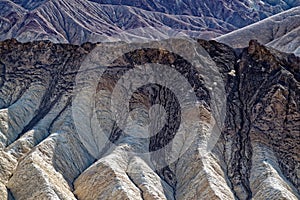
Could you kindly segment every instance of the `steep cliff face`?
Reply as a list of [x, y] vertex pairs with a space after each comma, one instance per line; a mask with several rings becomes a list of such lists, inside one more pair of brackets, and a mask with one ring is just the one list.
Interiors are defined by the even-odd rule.
[[[22, 44], [14, 40], [7, 40], [0, 43], [0, 65], [1, 69], [0, 90], [0, 199], [236, 199], [298, 199], [300, 190], [300, 148], [300, 115], [299, 111], [300, 93], [300, 59], [292, 54], [281, 53], [251, 40], [249, 46], [241, 51], [213, 41], [197, 41], [207, 52], [215, 63], [225, 87], [226, 108], [220, 111], [225, 120], [224, 126], [220, 127], [221, 135], [212, 151], [205, 154], [201, 152], [200, 146], [204, 139], [213, 132], [213, 97], [210, 93], [211, 88], [204, 84], [206, 74], [200, 72], [180, 56], [161, 48], [144, 48], [128, 52], [114, 61], [114, 66], [109, 68], [103, 74], [100, 82], [97, 72], [81, 71], [87, 59], [93, 59], [91, 52], [102, 45], [87, 43], [80, 46], [65, 44], [55, 44], [43, 41]], [[168, 88], [153, 84], [141, 87], [132, 94], [129, 105], [131, 110], [140, 109], [132, 118], [139, 119], [142, 124], [149, 120], [145, 115], [152, 106], [159, 104], [165, 108], [167, 127], [162, 128], [163, 132], [148, 138], [134, 137], [115, 125], [106, 113], [110, 112], [107, 102], [118, 82], [129, 71], [147, 63], [155, 63], [167, 65], [179, 72], [193, 86], [193, 90], [199, 103], [197, 109], [186, 109], [178, 104], [184, 100], [176, 98]], [[96, 110], [96, 115], [89, 118], [89, 124], [85, 123], [86, 110], [80, 107], [78, 116], [82, 116], [82, 129], [78, 128], [78, 118], [74, 117], [74, 107], [76, 103], [78, 77], [81, 73], [88, 79], [96, 78], [97, 92], [92, 96], [83, 96], [85, 103]], [[204, 131], [192, 138], [190, 146], [171, 163], [166, 164], [161, 168], [156, 167], [167, 160], [174, 148], [165, 147], [178, 133], [185, 141], [195, 128], [193, 122], [198, 116]], [[102, 139], [93, 140], [97, 131], [90, 128], [96, 117], [108, 133], [109, 142], [100, 150], [93, 144]], [[152, 152], [163, 147], [164, 151], [159, 154], [131, 154], [128, 152]], [[128, 130], [140, 135], [144, 130], [132, 124]], [[187, 126], [183, 131], [176, 125], [187, 118]], [[172, 143], [177, 153], [179, 144]], [[86, 132], [86, 138], [82, 138], [81, 131]], [[175, 81], [175, 87], [184, 87]], [[187, 46], [185, 51], [190, 51], [191, 47]], [[91, 99], [96, 103], [90, 104]]]
[[[228, 100], [227, 118], [223, 135], [224, 137], [222, 142], [223, 148], [224, 169], [227, 173], [230, 184], [236, 196], [241, 199], [264, 199], [268, 198], [275, 199], [279, 198], [288, 199], [299, 198], [299, 163], [299, 122], [297, 122], [299, 118], [299, 74], [299, 58], [291, 54], [283, 54], [273, 50], [268, 49], [255, 41], [251, 41], [248, 48], [244, 50], [236, 59], [238, 59], [233, 63], [235, 71], [234, 77], [230, 77], [228, 81]], [[204, 42], [206, 47], [213, 58], [220, 66], [227, 67], [231, 56], [228, 55], [229, 50], [217, 44], [214, 45]]]

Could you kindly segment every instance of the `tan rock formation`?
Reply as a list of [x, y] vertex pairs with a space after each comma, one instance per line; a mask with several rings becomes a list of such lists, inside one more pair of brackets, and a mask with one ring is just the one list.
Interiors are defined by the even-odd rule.
[[[218, 83], [207, 86], [203, 83], [207, 72], [199, 73], [185, 60], [180, 56], [160, 48], [155, 49], [147, 48], [129, 52], [115, 61], [115, 66], [108, 69], [96, 86], [98, 94], [91, 96], [85, 96], [85, 104], [96, 110], [96, 114], [84, 118], [88, 110], [79, 109], [83, 126], [79, 130], [75, 123], [72, 108], [74, 104], [76, 77], [78, 73], [91, 73], [86, 71], [78, 71], [83, 61], [96, 45], [88, 43], [81, 46], [62, 44], [55, 44], [45, 41], [21, 44], [15, 40], [8, 40], [0, 43], [0, 199], [143, 199], [147, 200], [160, 199], [299, 199], [300, 161], [299, 107], [300, 97], [299, 73], [300, 59], [291, 54], [281, 53], [265, 47], [254, 41], [238, 55], [232, 48], [216, 42], [198, 41], [215, 63], [225, 85], [227, 105], [220, 113], [225, 118], [224, 127], [219, 127], [213, 116], [212, 96], [208, 93]], [[155, 85], [139, 88], [132, 96], [129, 107], [135, 111], [130, 113], [128, 126], [125, 133], [115, 125], [109, 109], [109, 97], [118, 80], [129, 70], [151, 62], [168, 65], [180, 72], [191, 82], [199, 101], [195, 109], [185, 109], [181, 112], [176, 112], [180, 101], [173, 96], [171, 90]], [[149, 123], [153, 104], [157, 112], [165, 110], [164, 118], [156, 120], [154, 126], [160, 127], [165, 121], [169, 123], [169, 132], [159, 135], [148, 134], [142, 125]], [[212, 151], [206, 152], [202, 146], [215, 131], [222, 131]], [[185, 151], [181, 149], [193, 131], [200, 124], [203, 130], [192, 137], [191, 143]], [[101, 130], [91, 126], [98, 121], [109, 131], [106, 136], [96, 134]], [[184, 128], [176, 132], [176, 122], [183, 118], [188, 120]], [[103, 148], [98, 150], [94, 136], [103, 144]], [[178, 140], [171, 145], [166, 145], [175, 137], [174, 132], [178, 134]], [[147, 154], [163, 147], [164, 151], [157, 154]], [[199, 116], [199, 124], [187, 123]], [[86, 139], [78, 133], [86, 130]], [[179, 157], [169, 164], [173, 154]], [[97, 78], [99, 72], [92, 74], [90, 78]], [[222, 97], [217, 97], [216, 102], [223, 101]], [[185, 51], [190, 51], [191, 46], [187, 46]], [[89, 104], [96, 98], [100, 101]], [[142, 138], [147, 133], [148, 137]]]

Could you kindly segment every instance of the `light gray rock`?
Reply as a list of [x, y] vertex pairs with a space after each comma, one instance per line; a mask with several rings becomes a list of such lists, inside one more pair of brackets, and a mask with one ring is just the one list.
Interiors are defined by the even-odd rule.
[[248, 46], [249, 40], [257, 40], [261, 43], [281, 51], [289, 53], [293, 53], [299, 56], [300, 54], [300, 37], [299, 39], [300, 31], [300, 7], [296, 7], [263, 20], [227, 34], [215, 38], [216, 41], [224, 43], [229, 45], [235, 48], [244, 48]]
[[[300, 141], [299, 134], [299, 58], [268, 48], [252, 40], [249, 45], [238, 57], [233, 49], [226, 45], [211, 41], [198, 40], [198, 42], [210, 55], [221, 75], [217, 81], [224, 81], [228, 105], [218, 113], [226, 120], [221, 128], [213, 112], [209, 90], [214, 88], [214, 84], [204, 86], [202, 77], [208, 73], [197, 74], [182, 58], [163, 49], [144, 49], [129, 53], [115, 60], [116, 66], [109, 68], [97, 84], [95, 95], [84, 96], [84, 103], [97, 111], [95, 115], [90, 115], [87, 109], [81, 109], [76, 119], [73, 112], [74, 98], [78, 91], [74, 91], [75, 79], [80, 66], [86, 56], [96, 45], [88, 43], [81, 46], [65, 44], [55, 44], [45, 41], [22, 44], [14, 40], [0, 41], [0, 98], [1, 116], [0, 183], [0, 199], [146, 199], [179, 199], [299, 199], [299, 145]], [[176, 115], [176, 100], [168, 90], [154, 86], [152, 91], [144, 87], [133, 94], [129, 104], [134, 111], [123, 117], [129, 120], [125, 132], [116, 126], [110, 114], [109, 96], [120, 77], [133, 66], [132, 63], [148, 63], [146, 62], [164, 63], [183, 71], [196, 89], [196, 94], [202, 98], [195, 107], [183, 107], [180, 116], [182, 128], [177, 131], [175, 141], [172, 134], [160, 135], [151, 134], [144, 126], [150, 123], [151, 116], [148, 112], [153, 103], [162, 103], [165, 107], [156, 105], [154, 111], [163, 115], [154, 122], [154, 130], [167, 121], [172, 128]], [[221, 133], [210, 152], [205, 147], [211, 135], [216, 135], [216, 130]], [[101, 130], [94, 126], [98, 122], [108, 132], [100, 137]], [[85, 78], [99, 78], [99, 73], [78, 72], [92, 75]], [[76, 126], [75, 120], [81, 120], [80, 127]], [[224, 97], [219, 97], [214, 101], [221, 102]], [[126, 106], [119, 108], [120, 113]], [[191, 46], [185, 46], [187, 52]], [[158, 148], [164, 150], [155, 153]]]
[[0, 182], [0, 200], [7, 200], [8, 198], [8, 194], [6, 186]]
[[223, 1], [213, 2], [209, 0], [199, 1], [178, 1], [172, 5], [166, 0], [157, 2], [147, 1], [140, 2], [123, 0], [119, 1], [94, 0], [90, 1], [86, 0], [82, 1], [76, 0], [52, 0], [50, 1], [40, 0], [38, 1], [2, 1], [0, 5], [10, 9], [3, 9], [0, 13], [3, 29], [0, 33], [0, 40], [15, 38], [23, 42], [39, 40], [50, 40], [57, 43], [64, 43], [81, 44], [88, 41], [95, 42], [122, 40], [128, 40], [147, 38], [158, 39], [173, 37], [184, 34], [190, 37], [197, 38], [211, 39], [222, 35], [254, 23], [270, 16], [300, 5], [298, 1], [280, 0], [271, 2], [267, 0], [256, 1], [243, 0]]
[[[41, 199], [45, 198], [62, 199], [76, 199], [72, 192], [72, 184], [75, 178], [88, 166], [93, 162], [93, 158], [89, 155], [80, 142], [72, 133], [74, 131], [74, 127], [70, 126], [67, 113], [63, 119], [59, 120], [53, 125], [52, 134], [28, 153], [25, 158], [20, 161], [17, 168], [8, 183], [8, 186], [13, 193], [15, 198], [20, 199]], [[28, 193], [28, 187], [31, 192], [32, 193]]]
[[278, 166], [278, 162], [276, 157], [272, 151], [263, 145], [258, 143], [253, 143], [253, 154], [254, 156], [252, 162], [252, 166], [250, 180], [251, 189], [253, 193], [253, 199], [264, 199], [268, 198], [273, 199], [299, 199], [299, 196], [297, 194], [297, 188], [293, 187], [291, 183], [286, 183], [288, 182], [282, 173]]

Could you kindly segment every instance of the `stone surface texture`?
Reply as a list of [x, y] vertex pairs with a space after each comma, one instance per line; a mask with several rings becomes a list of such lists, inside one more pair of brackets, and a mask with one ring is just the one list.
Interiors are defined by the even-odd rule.
[[182, 0], [178, 1], [162, 0], [158, 1], [146, 0], [141, 1], [117, 0], [34, 0], [0, 0], [0, 40], [15, 38], [23, 42], [39, 40], [51, 40], [52, 42], [63, 43], [81, 44], [85, 42], [97, 42], [105, 40], [113, 41], [119, 39], [125, 40], [129, 38], [163, 38], [174, 37], [174, 35], [183, 34], [196, 38], [211, 39], [254, 23], [278, 13], [300, 5], [299, 0], [220, 0], [214, 1], [208, 0], [198, 1]]
[[248, 44], [249, 40], [255, 39], [259, 41], [259, 42], [268, 46], [284, 52], [293, 53], [299, 56], [300, 54], [300, 7], [297, 7], [267, 18], [253, 24], [232, 32], [215, 38], [215, 40], [229, 45], [235, 48], [245, 48]]
[[[174, 162], [159, 170], [154, 169], [157, 162], [167, 158], [167, 151], [160, 157], [137, 156], [128, 152], [135, 150], [148, 151], [164, 146], [172, 135], [158, 136], [146, 141], [127, 135], [116, 129], [110, 132], [109, 138], [115, 145], [106, 147], [101, 155], [96, 156], [92, 154], [88, 146], [84, 145], [77, 131], [72, 114], [73, 97], [77, 95], [74, 89], [76, 76], [83, 61], [98, 44], [86, 43], [81, 45], [57, 44], [47, 41], [21, 43], [13, 39], [0, 42], [0, 199], [80, 199], [84, 200], [105, 199], [143, 199], [147, 200], [158, 199], [178, 200], [193, 199], [256, 199], [283, 199], [296, 200], [300, 198], [300, 83], [300, 59], [292, 54], [283, 53], [262, 45], [253, 39], [246, 48], [236, 50], [226, 45], [213, 41], [197, 40], [215, 62], [225, 84], [227, 104], [221, 114], [226, 116], [224, 125], [221, 129], [221, 135], [212, 151], [205, 154], [201, 153], [200, 144], [204, 135], [197, 135], [187, 150]], [[192, 117], [194, 112], [200, 115], [207, 132], [204, 134], [210, 134], [211, 120], [211, 98], [201, 76], [195, 76], [193, 70], [177, 56], [163, 49], [142, 49], [137, 51], [130, 52], [115, 62], [116, 66], [109, 69], [98, 86], [98, 98], [105, 99], [125, 70], [131, 69], [148, 62], [163, 63], [170, 66], [174, 65], [186, 73], [187, 77], [193, 82], [201, 102], [201, 109], [182, 113]], [[133, 95], [131, 103], [132, 108], [138, 107], [147, 111], [149, 105], [159, 102], [172, 109], [176, 102], [168, 91], [158, 87], [154, 90], [156, 95], [150, 96], [148, 90], [142, 89]], [[107, 111], [107, 104], [96, 103], [95, 107], [100, 111]], [[105, 125], [111, 124], [110, 118], [104, 118], [99, 121]], [[166, 119], [172, 124], [175, 117]], [[92, 99], [96, 96], [88, 96], [87, 99]], [[139, 130], [132, 126], [132, 130]]]

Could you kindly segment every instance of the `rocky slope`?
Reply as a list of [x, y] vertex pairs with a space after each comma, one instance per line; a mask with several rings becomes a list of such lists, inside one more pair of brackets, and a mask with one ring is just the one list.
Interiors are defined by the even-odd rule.
[[232, 24], [234, 27], [239, 28], [243, 27], [275, 14], [279, 13], [283, 11], [300, 5], [300, 1], [280, 0], [247, 0], [233, 1], [235, 0], [227, 1], [222, 0], [214, 1], [205, 0], [203, 1], [198, 1], [180, 0], [174, 1], [167, 0], [153, 1], [149, 0], [141, 1], [113, 0], [92, 0], [101, 4], [118, 5], [126, 5], [141, 8], [145, 10], [152, 11], [161, 12], [169, 14], [182, 15], [197, 16], [201, 17], [202, 16], [211, 17]]
[[[211, 41], [198, 40], [197, 42], [207, 51], [221, 75], [219, 81], [223, 81], [225, 86], [225, 97], [218, 96], [216, 101], [228, 100], [225, 109], [219, 111], [225, 118], [224, 126], [218, 127], [222, 133], [212, 151], [204, 154], [200, 147], [210, 134], [214, 134], [213, 97], [210, 92], [211, 88], [203, 83], [208, 75], [205, 71], [200, 71], [182, 57], [161, 47], [132, 50], [113, 61], [114, 65], [104, 72], [101, 80], [98, 71], [81, 71], [83, 66], [97, 57], [102, 58], [105, 45], [87, 43], [80, 46], [41, 41], [29, 43], [20, 43], [15, 40], [0, 41], [0, 65], [1, 69], [0, 90], [0, 199], [178, 199], [299, 199], [300, 189], [300, 134], [299, 114], [300, 90], [300, 59], [292, 54], [281, 53], [253, 41], [240, 53], [226, 45]], [[147, 119], [143, 114], [153, 105], [162, 104], [167, 112], [165, 132], [151, 136], [149, 140], [127, 134], [113, 123], [111, 118], [106, 114], [110, 112], [107, 102], [118, 82], [129, 71], [149, 63], [157, 63], [169, 66], [184, 76], [192, 86], [197, 99], [197, 109], [178, 109], [178, 103], [183, 99], [176, 99], [168, 89], [155, 85], [147, 85], [136, 90], [130, 98], [130, 106], [131, 110], [140, 109], [136, 114], [141, 123], [146, 123]], [[173, 150], [178, 153], [178, 145], [174, 141], [170, 147], [165, 147], [176, 135], [185, 138], [177, 141], [185, 141], [194, 129], [192, 122], [196, 118], [204, 129], [192, 138], [190, 146], [173, 162], [158, 168], [156, 166], [168, 160], [168, 156]], [[74, 106], [78, 105], [76, 98], [83, 91], [78, 91], [78, 77], [81, 73], [88, 80], [95, 80], [97, 91], [95, 95], [83, 95], [85, 108], [79, 106], [79, 115], [74, 115]], [[93, 133], [99, 133], [99, 129], [91, 129], [96, 117], [108, 133], [109, 145], [102, 149], [97, 149], [100, 136]], [[163, 153], [137, 156], [130, 151], [151, 152], [164, 147]], [[187, 119], [187, 127], [181, 131], [176, 125], [179, 119]], [[144, 131], [133, 125], [128, 129], [140, 133]], [[88, 111], [91, 107], [97, 111], [95, 116], [90, 116]], [[100, 52], [100, 56], [92, 53], [97, 47]], [[182, 47], [191, 52], [192, 45]], [[206, 65], [206, 69], [210, 71], [210, 65]], [[182, 86], [175, 82], [176, 88]], [[96, 63], [90, 62], [92, 68]], [[181, 48], [180, 43], [175, 49]]]
[[296, 8], [283, 12], [251, 25], [221, 36], [214, 39], [220, 42], [230, 45], [235, 48], [243, 48], [248, 45], [248, 41], [252, 39], [256, 39], [260, 42], [266, 45], [274, 48], [284, 52], [293, 53], [299, 56], [300, 54], [300, 7], [296, 7]]
[[0, 40], [16, 38], [20, 41], [25, 42], [39, 40], [50, 40], [53, 42], [64, 43], [81, 44], [88, 41], [95, 42], [106, 40], [112, 41], [117, 40], [125, 40], [129, 38], [168, 38], [180, 34], [184, 34], [191, 37], [209, 39], [225, 34], [263, 19], [283, 11], [300, 5], [299, 1], [284, 0], [272, 1], [268, 0], [256, 1], [245, 0], [241, 1], [224, 1], [218, 0], [217, 2], [208, 0], [202, 1], [174, 1], [171, 5], [169, 0], [156, 2], [150, 1], [115, 1], [97, 0], [93, 1], [83, 0], [48, 0], [30, 1], [16, 0], [12, 1], [8, 0], [0, 0], [1, 9], [0, 14]]

